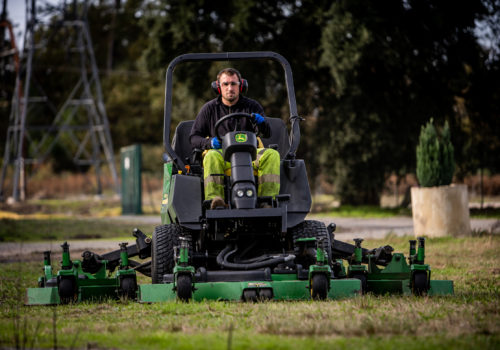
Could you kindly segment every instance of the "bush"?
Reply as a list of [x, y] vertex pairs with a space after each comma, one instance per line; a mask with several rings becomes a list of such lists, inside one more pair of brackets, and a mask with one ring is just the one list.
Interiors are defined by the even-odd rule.
[[448, 122], [446, 122], [440, 136], [433, 124], [432, 118], [426, 125], [422, 127], [419, 139], [419, 143], [416, 150], [417, 166], [417, 176], [420, 186], [425, 187], [441, 186], [451, 184], [453, 175], [455, 168], [454, 155], [453, 157], [454, 149], [451, 141], [451, 137]]

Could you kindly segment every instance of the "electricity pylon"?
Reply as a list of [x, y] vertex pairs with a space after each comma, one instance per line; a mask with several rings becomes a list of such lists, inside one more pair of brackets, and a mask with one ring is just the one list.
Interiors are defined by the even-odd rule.
[[[45, 93], [44, 87], [37, 83], [33, 73], [36, 66], [36, 51], [46, 48], [47, 38], [37, 38], [43, 31], [40, 27], [41, 22], [37, 17], [36, 8], [36, 0], [26, 0], [26, 28], [19, 72], [17, 75], [9, 120], [4, 157], [0, 178], [0, 197], [3, 197], [3, 186], [8, 166], [14, 164], [12, 196], [14, 201], [25, 200], [25, 167], [30, 164], [36, 165], [44, 162], [56, 144], [64, 139], [66, 151], [71, 153], [75, 164], [80, 165], [93, 166], [96, 174], [97, 193], [102, 194], [101, 175], [101, 164], [107, 162], [114, 183], [115, 191], [119, 192], [118, 179], [115, 164], [109, 124], [103, 100], [101, 87], [87, 19], [87, 2], [78, 3], [74, 0], [73, 5], [68, 7], [64, 1], [62, 8], [62, 20], [51, 22], [52, 30], [64, 30], [65, 46], [78, 57], [77, 66], [71, 67], [79, 71], [79, 79], [60, 108], [56, 109]], [[39, 124], [40, 120], [52, 120], [51, 124]]]

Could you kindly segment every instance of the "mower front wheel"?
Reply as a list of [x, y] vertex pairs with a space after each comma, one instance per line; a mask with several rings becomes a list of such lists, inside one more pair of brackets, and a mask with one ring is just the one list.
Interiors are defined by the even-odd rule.
[[317, 274], [313, 275], [311, 282], [311, 298], [315, 300], [326, 300], [328, 293], [328, 279], [326, 275], [321, 273], [322, 274]]

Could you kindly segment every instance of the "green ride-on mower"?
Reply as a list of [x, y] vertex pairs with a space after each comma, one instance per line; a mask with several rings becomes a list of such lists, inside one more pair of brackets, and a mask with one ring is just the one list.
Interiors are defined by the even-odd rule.
[[[283, 56], [270, 52], [251, 52], [247, 53], [207, 54], [190, 54], [179, 56], [171, 62], [167, 70], [164, 124], [164, 144], [166, 152], [164, 168], [164, 190], [161, 214], [163, 225], [156, 228], [153, 234], [151, 250], [152, 260], [151, 267], [152, 285], [140, 286], [140, 300], [145, 301], [167, 300], [178, 297], [183, 300], [221, 299], [234, 300], [333, 298], [354, 295], [360, 291], [360, 281], [355, 279], [334, 279], [331, 268], [331, 239], [326, 227], [322, 222], [304, 220], [310, 209], [311, 198], [304, 160], [295, 158], [300, 138], [300, 130], [290, 65]], [[184, 121], [177, 126], [171, 146], [170, 141], [172, 78], [174, 69], [180, 62], [197, 61], [230, 61], [247, 59], [270, 59], [279, 62], [284, 67], [290, 112], [291, 132], [289, 138], [285, 122], [276, 118], [267, 118], [271, 128], [271, 137], [262, 139], [264, 146], [276, 149], [280, 154], [280, 194], [275, 197], [258, 197], [257, 185], [252, 166], [257, 150], [257, 128], [253, 132], [237, 130], [219, 136], [219, 127], [229, 119], [253, 119], [249, 113], [232, 113], [220, 119], [215, 126], [217, 137], [221, 140], [224, 159], [231, 163], [231, 175], [215, 174], [224, 178], [227, 208], [210, 209], [210, 201], [204, 201], [201, 150], [192, 150], [189, 140], [190, 131], [194, 121]]]
[[[304, 160], [295, 156], [301, 137], [291, 68], [285, 57], [273, 52], [238, 52], [234, 53], [215, 53], [185, 54], [174, 59], [167, 68], [166, 81], [164, 123], [164, 176], [161, 212], [162, 225], [156, 227], [151, 239], [135, 229], [137, 244], [102, 256], [89, 252], [84, 253], [85, 264], [63, 257], [63, 267], [57, 277], [52, 276], [50, 262], [45, 264], [45, 274], [38, 288], [28, 288], [28, 304], [50, 304], [98, 298], [102, 296], [137, 298], [139, 302], [155, 302], [179, 299], [184, 301], [209, 299], [237, 301], [331, 299], [350, 297], [366, 292], [429, 295], [453, 293], [453, 281], [434, 281], [430, 279], [430, 267], [424, 263], [424, 240], [420, 238], [417, 252], [416, 241], [410, 241], [410, 256], [408, 261], [389, 246], [368, 250], [361, 247], [361, 240], [356, 240], [354, 245], [334, 239], [335, 224], [326, 227], [323, 222], [305, 219], [311, 208], [311, 196]], [[284, 69], [290, 115], [290, 134], [282, 119], [267, 118], [271, 128], [271, 137], [261, 139], [265, 147], [273, 148], [280, 153], [280, 194], [274, 197], [259, 197], [252, 162], [256, 157], [258, 128], [253, 131], [235, 130], [219, 136], [219, 125], [230, 119], [252, 119], [251, 114], [233, 113], [219, 119], [215, 128], [222, 145], [224, 159], [231, 163], [231, 174], [211, 174], [223, 177], [227, 207], [211, 209], [211, 201], [204, 201], [203, 172], [201, 150], [191, 148], [189, 136], [194, 121], [183, 121], [177, 127], [171, 144], [170, 139], [173, 70], [181, 62], [254, 60], [269, 59], [279, 62]], [[136, 285], [135, 270], [152, 277], [152, 284]], [[128, 259], [135, 255], [152, 257], [150, 263], [141, 264]], [[119, 265], [119, 271], [114, 276], [102, 278], [106, 269], [111, 273]], [[71, 285], [62, 275], [70, 275]], [[346, 259], [348, 263], [347, 271], [344, 265]]]

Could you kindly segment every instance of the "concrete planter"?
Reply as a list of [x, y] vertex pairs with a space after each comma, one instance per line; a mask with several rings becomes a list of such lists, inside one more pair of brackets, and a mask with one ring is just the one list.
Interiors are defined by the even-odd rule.
[[466, 185], [449, 185], [451, 186], [428, 187], [411, 187], [411, 197], [413, 218], [414, 232], [416, 236], [423, 236], [434, 237], [468, 235], [471, 231], [468, 201], [468, 193]]

